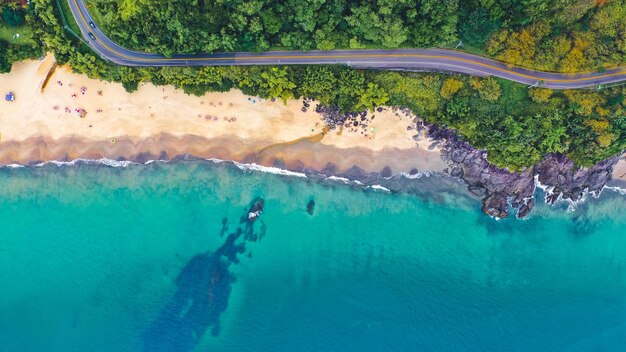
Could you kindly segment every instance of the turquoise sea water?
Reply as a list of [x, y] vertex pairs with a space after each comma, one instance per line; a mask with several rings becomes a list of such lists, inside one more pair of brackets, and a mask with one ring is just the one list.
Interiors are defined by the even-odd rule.
[[[568, 213], [563, 206], [539, 206], [529, 220], [494, 221], [480, 213], [478, 200], [467, 197], [460, 187], [429, 197], [360, 190], [345, 185], [325, 186], [301, 178], [244, 172], [228, 164], [191, 163], [135, 165], [126, 168], [86, 165], [0, 169], [0, 351], [564, 351], [623, 351], [626, 341], [626, 198], [608, 192]], [[256, 196], [265, 198], [265, 212], [253, 225], [240, 221]], [[311, 198], [316, 202], [313, 216], [307, 214], [306, 205]], [[441, 181], [431, 177], [424, 187]]]

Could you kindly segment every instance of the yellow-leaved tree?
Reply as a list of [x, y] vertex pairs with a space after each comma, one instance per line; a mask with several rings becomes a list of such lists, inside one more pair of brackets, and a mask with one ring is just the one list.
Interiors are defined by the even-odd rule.
[[453, 78], [448, 78], [443, 82], [440, 93], [442, 97], [448, 100], [452, 98], [464, 85], [465, 84], [461, 81], [457, 79]]

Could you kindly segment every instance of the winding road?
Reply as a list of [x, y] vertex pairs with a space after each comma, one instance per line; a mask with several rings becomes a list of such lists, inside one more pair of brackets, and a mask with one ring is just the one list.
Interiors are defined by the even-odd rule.
[[[273, 51], [261, 53], [238, 52], [234, 53], [220, 53], [200, 55], [176, 55], [169, 57], [157, 54], [134, 51], [122, 47], [108, 38], [95, 23], [90, 15], [84, 0], [67, 0], [73, 15], [90, 47], [102, 58], [113, 63], [126, 66], [216, 66], [239, 65], [303, 65], [336, 64], [347, 65], [354, 68], [371, 69], [417, 71], [450, 72], [479, 76], [493, 76], [528, 85], [554, 89], [569, 89], [586, 88], [626, 81], [626, 70], [621, 68], [598, 72], [575, 74], [565, 74], [537, 71], [514, 67], [495, 60], [453, 50], [439, 49], [404, 49], [390, 50], [370, 49], [319, 51]], [[94, 24], [95, 28], [90, 27], [90, 22]], [[90, 32], [95, 39], [89, 37]]]

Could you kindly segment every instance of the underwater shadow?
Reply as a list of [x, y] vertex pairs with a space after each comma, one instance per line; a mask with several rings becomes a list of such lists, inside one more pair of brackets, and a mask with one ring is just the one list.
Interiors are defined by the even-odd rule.
[[[143, 351], [150, 352], [163, 351], [188, 351], [193, 349], [210, 327], [213, 336], [218, 335], [220, 330], [219, 319], [222, 313], [226, 310], [235, 277], [230, 271], [230, 266], [239, 262], [238, 256], [246, 251], [245, 243], [258, 241], [264, 236], [265, 226], [261, 221], [261, 230], [258, 234], [254, 230], [254, 224], [259, 218], [262, 212], [264, 203], [263, 199], [256, 198], [242, 217], [238, 228], [227, 236], [224, 243], [214, 252], [207, 252], [198, 254], [191, 258], [176, 278], [177, 291], [155, 319], [146, 330], [143, 335], [144, 346]], [[222, 224], [221, 237], [227, 232], [227, 220], [223, 220]]]

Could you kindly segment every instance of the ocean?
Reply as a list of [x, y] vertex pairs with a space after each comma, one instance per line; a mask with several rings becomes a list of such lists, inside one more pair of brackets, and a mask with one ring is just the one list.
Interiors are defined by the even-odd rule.
[[[528, 220], [507, 219], [496, 221], [481, 213], [479, 200], [468, 195], [461, 185], [436, 188], [444, 179], [438, 176], [424, 178], [419, 194], [395, 193], [336, 182], [316, 182], [303, 177], [247, 170], [229, 163], [191, 161], [117, 167], [88, 163], [0, 169], [0, 351], [501, 351], [624, 351], [626, 336], [626, 197], [609, 190], [568, 212], [566, 203], [553, 206], [539, 204]], [[249, 210], [263, 198], [263, 212], [254, 223], [248, 216]]]

